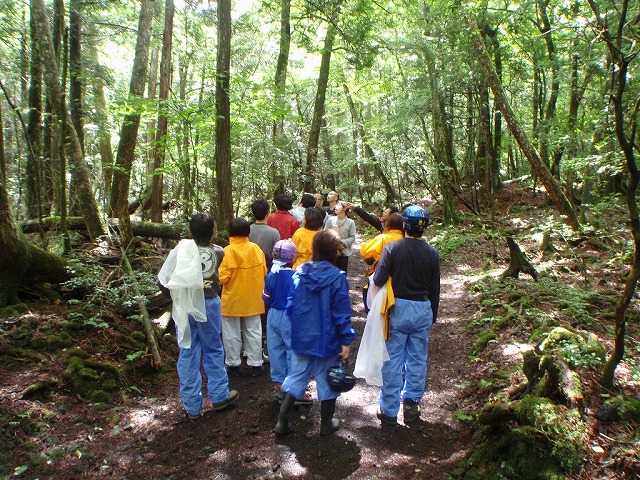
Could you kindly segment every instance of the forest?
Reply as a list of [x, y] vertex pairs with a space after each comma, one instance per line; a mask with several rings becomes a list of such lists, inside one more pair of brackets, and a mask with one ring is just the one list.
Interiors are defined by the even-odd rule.
[[[520, 2], [428, 0], [121, 0], [0, 0], [0, 356], [5, 371], [0, 386], [0, 478], [435, 478], [628, 479], [640, 477], [640, 311], [637, 288], [640, 271], [640, 230], [638, 145], [640, 4], [637, 0], [535, 0]], [[197, 426], [181, 420], [175, 365], [177, 347], [155, 279], [166, 253], [187, 233], [187, 221], [194, 212], [210, 211], [217, 225], [216, 244], [228, 243], [228, 225], [235, 216], [251, 219], [250, 202], [287, 192], [298, 202], [303, 192], [331, 192], [371, 212], [412, 203], [426, 208], [432, 220], [424, 239], [439, 250], [442, 262], [443, 314], [432, 335], [422, 421], [416, 428], [380, 429], [372, 410], [378, 391], [362, 383], [344, 397], [344, 436], [323, 443], [311, 429], [316, 415], [301, 410], [298, 431], [284, 443], [274, 440], [269, 377], [237, 379], [243, 405], [227, 413], [205, 415]], [[354, 328], [360, 337], [366, 320], [360, 289], [365, 265], [356, 252], [349, 268]], [[378, 233], [350, 213], [357, 222], [358, 243]]]

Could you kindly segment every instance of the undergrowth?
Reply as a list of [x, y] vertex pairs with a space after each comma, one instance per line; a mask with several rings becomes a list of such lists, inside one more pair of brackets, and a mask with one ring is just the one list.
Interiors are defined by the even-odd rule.
[[[613, 392], [602, 391], [597, 382], [614, 335], [613, 314], [626, 278], [632, 248], [624, 218], [587, 228], [584, 238], [578, 238], [555, 220], [546, 217], [537, 222], [532, 218], [522, 221], [515, 219], [502, 234], [494, 232], [490, 237], [474, 225], [470, 229], [444, 230], [432, 239], [445, 258], [465, 264], [469, 258], [484, 254], [484, 260], [474, 262], [475, 269], [464, 272], [470, 280], [468, 289], [477, 308], [466, 324], [467, 332], [475, 339], [470, 359], [478, 363], [481, 376], [467, 387], [468, 396], [456, 416], [474, 427], [474, 444], [464, 464], [464, 478], [519, 478], [546, 479], [583, 478], [581, 471], [599, 471], [603, 478], [634, 478], [627, 473], [640, 471], [639, 448], [640, 422], [635, 415], [640, 383], [638, 328], [639, 311], [635, 299], [627, 313], [627, 350], [618, 370], [617, 394], [606, 404], [617, 419], [625, 418], [621, 425], [608, 423], [602, 427], [629, 447], [623, 450], [615, 438], [596, 436], [603, 403]], [[510, 258], [501, 237], [511, 234], [538, 272], [538, 282], [525, 274], [516, 279], [500, 277]], [[577, 405], [566, 405], [561, 382], [555, 394], [550, 391], [554, 381], [550, 376], [553, 369], [573, 371]], [[532, 359], [540, 362], [542, 377], [524, 375], [521, 353], [534, 350], [539, 354]], [[596, 207], [599, 212], [618, 217], [623, 211], [614, 199]], [[602, 447], [608, 458], [597, 457], [594, 445]], [[548, 251], [540, 249], [546, 232], [550, 245]], [[492, 247], [476, 251], [479, 244], [492, 243]]]

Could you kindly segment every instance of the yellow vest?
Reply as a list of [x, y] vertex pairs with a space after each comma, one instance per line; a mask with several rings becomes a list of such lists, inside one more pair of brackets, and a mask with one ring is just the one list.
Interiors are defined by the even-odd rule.
[[258, 245], [249, 241], [247, 237], [230, 237], [230, 245], [224, 248], [224, 256], [219, 268], [219, 281], [222, 286], [221, 305], [221, 313], [225, 316], [239, 316], [243, 317], [257, 315], [265, 312], [265, 308], [262, 295], [266, 273], [266, 262], [264, 254]]

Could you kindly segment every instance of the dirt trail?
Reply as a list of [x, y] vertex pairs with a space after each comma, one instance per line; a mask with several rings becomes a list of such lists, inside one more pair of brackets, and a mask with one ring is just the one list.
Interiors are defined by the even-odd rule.
[[[341, 420], [341, 430], [329, 437], [319, 437], [319, 406], [316, 400], [310, 410], [295, 410], [291, 423], [293, 432], [282, 439], [276, 438], [273, 432], [277, 408], [268, 372], [258, 378], [245, 375], [231, 379], [231, 387], [240, 390], [240, 400], [231, 410], [215, 413], [205, 398], [205, 414], [197, 422], [186, 420], [179, 400], [177, 379], [173, 368], [137, 398], [129, 398], [109, 410], [98, 412], [80, 402], [65, 399], [66, 414], [38, 440], [42, 450], [57, 448], [65, 452], [64, 456], [53, 461], [46, 469], [47, 475], [37, 474], [39, 478], [257, 479], [285, 478], [348, 479], [447, 479], [454, 471], [458, 460], [462, 457], [467, 439], [464, 429], [453, 417], [464, 379], [469, 377], [467, 354], [468, 344], [462, 325], [470, 307], [463, 294], [463, 277], [453, 272], [453, 267], [443, 263], [442, 293], [439, 320], [432, 330], [429, 359], [428, 389], [421, 403], [421, 419], [410, 426], [382, 427], [375, 415], [379, 389], [360, 383], [338, 400], [336, 414]], [[350, 261], [349, 278], [352, 291], [353, 323], [360, 339], [365, 321], [360, 291], [361, 275], [365, 266], [357, 250]], [[355, 344], [351, 354], [353, 362], [358, 348]], [[31, 470], [19, 478], [36, 478], [28, 475]], [[316, 398], [315, 385], [310, 392]]]

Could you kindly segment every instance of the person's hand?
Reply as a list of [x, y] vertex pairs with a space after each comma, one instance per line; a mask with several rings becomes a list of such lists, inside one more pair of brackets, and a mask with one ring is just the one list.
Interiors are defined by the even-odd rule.
[[356, 207], [357, 206], [352, 203], [348, 202], [344, 202], [344, 206], [345, 210], [354, 210]]
[[342, 345], [342, 350], [339, 356], [344, 361], [348, 359], [350, 354], [350, 346], [346, 345]]

